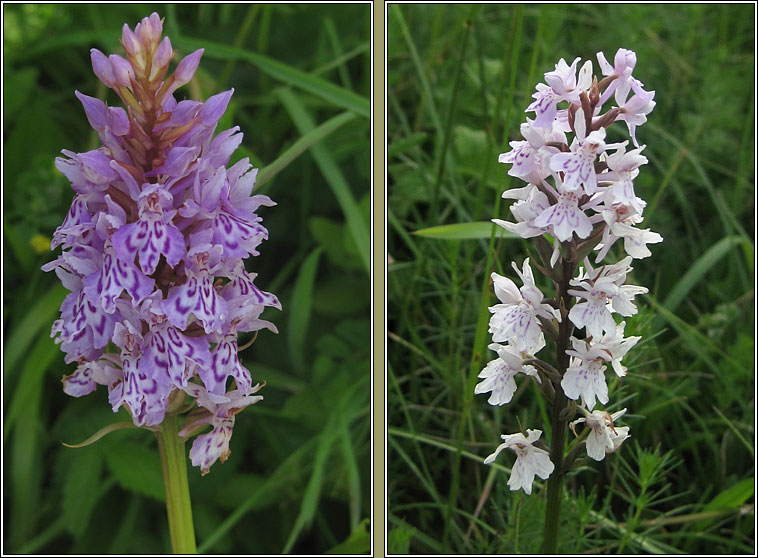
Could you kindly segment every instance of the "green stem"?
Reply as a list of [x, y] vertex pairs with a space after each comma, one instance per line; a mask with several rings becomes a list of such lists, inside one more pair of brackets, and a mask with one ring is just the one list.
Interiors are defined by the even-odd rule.
[[[554, 382], [555, 396], [552, 409], [551, 424], [552, 433], [550, 458], [556, 468], [548, 480], [543, 553], [548, 554], [556, 554], [558, 541], [562, 496], [563, 474], [563, 458], [565, 443], [566, 427], [561, 415], [567, 405], [568, 401], [559, 381]], [[570, 359], [566, 352], [569, 347], [570, 336], [572, 328], [568, 315], [572, 297], [568, 294], [569, 282], [573, 275], [574, 267], [573, 263], [562, 259], [562, 278], [558, 286], [559, 300], [563, 309], [559, 331], [559, 337], [556, 344], [557, 356], [557, 371], [562, 379], [569, 365]]]
[[197, 554], [188, 482], [184, 442], [178, 435], [178, 423], [176, 415], [167, 415], [160, 427], [160, 432], [156, 434], [163, 471], [167, 510], [172, 550], [173, 554]]

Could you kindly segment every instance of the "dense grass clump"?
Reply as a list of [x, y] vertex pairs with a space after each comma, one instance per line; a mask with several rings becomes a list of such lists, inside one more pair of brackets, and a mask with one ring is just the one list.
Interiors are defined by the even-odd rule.
[[[520, 238], [497, 236], [489, 218], [511, 218], [501, 191], [524, 185], [506, 174], [509, 167], [497, 164], [497, 157], [516, 139], [535, 86], [560, 58], [591, 60], [599, 50], [611, 58], [620, 46], [637, 52], [635, 76], [656, 93], [657, 106], [637, 136], [650, 162], [634, 183], [638, 195], [648, 201], [643, 226], [661, 233], [665, 242], [651, 246], [653, 257], [635, 261], [630, 283], [648, 286], [651, 294], [638, 298], [639, 313], [627, 321], [626, 334], [643, 336], [627, 358], [628, 377], [608, 384], [614, 401], [630, 410], [625, 419], [633, 438], [602, 463], [588, 462], [569, 476], [564, 497], [559, 551], [574, 553], [745, 553], [754, 551], [754, 153], [754, 5], [449, 5], [444, 7], [395, 5], [388, 8], [388, 324], [388, 436], [389, 552], [490, 554], [540, 551], [546, 502], [539, 483], [531, 496], [508, 490], [506, 466], [481, 464], [503, 434], [550, 424], [536, 385], [523, 377], [512, 403], [495, 409], [473, 394], [477, 374], [488, 360], [487, 309], [495, 300], [489, 280], [491, 270], [513, 277], [509, 261], [522, 262], [531, 246]], [[607, 142], [624, 140], [610, 133]], [[551, 294], [551, 284], [537, 285]]]

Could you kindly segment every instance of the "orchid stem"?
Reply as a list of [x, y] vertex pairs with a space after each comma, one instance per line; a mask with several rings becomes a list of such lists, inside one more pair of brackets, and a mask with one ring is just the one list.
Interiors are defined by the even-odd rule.
[[[547, 491], [547, 499], [543, 545], [543, 553], [548, 554], [556, 554], [557, 550], [560, 521], [560, 515], [562, 499], [562, 489], [564, 472], [563, 467], [563, 456], [565, 447], [566, 425], [561, 416], [567, 404], [568, 400], [562, 388], [559, 380], [554, 382], [555, 394], [552, 408], [551, 425], [552, 430], [551, 443], [551, 453], [550, 457], [555, 467], [555, 471], [548, 480]], [[561, 259], [562, 265], [562, 275], [558, 290], [558, 298], [560, 305], [564, 310], [559, 328], [559, 333], [556, 345], [557, 357], [557, 372], [561, 379], [569, 366], [569, 355], [565, 354], [569, 344], [572, 326], [568, 316], [572, 297], [568, 294], [569, 282], [573, 276], [574, 268], [573, 262]]]
[[197, 554], [187, 473], [186, 456], [184, 442], [178, 435], [178, 420], [176, 415], [167, 415], [160, 426], [160, 432], [156, 434], [161, 459], [166, 497], [166, 504], [172, 550], [173, 554]]

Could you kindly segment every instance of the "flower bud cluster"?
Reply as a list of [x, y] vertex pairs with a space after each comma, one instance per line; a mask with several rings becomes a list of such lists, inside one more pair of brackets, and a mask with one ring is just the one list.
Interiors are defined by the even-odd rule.
[[[561, 390], [569, 400], [581, 400], [580, 411], [586, 416], [571, 424], [585, 423], [589, 432], [586, 442], [588, 456], [598, 461], [617, 448], [628, 435], [628, 427], [615, 428], [613, 423], [625, 410], [612, 414], [594, 409], [597, 401], [605, 405], [609, 402], [605, 373], [608, 363], [619, 377], [627, 373], [620, 361], [641, 338], [624, 336], [625, 321], [616, 322], [614, 313], [627, 318], [637, 313], [634, 296], [647, 292], [647, 288], [626, 284], [632, 261], [652, 255], [646, 244], [662, 242], [660, 234], [638, 228], [646, 202], [636, 195], [633, 183], [646, 159], [635, 132], [655, 106], [654, 91], [644, 91], [642, 83], [631, 75], [636, 63], [636, 53], [619, 48], [612, 67], [601, 52], [597, 56], [603, 78], [594, 77], [591, 60], [584, 63], [577, 74], [578, 57], [569, 65], [562, 58], [553, 71], [545, 73], [545, 83], [538, 84], [528, 111], [536, 114], [520, 126], [524, 140], [510, 142], [511, 151], [501, 154], [498, 162], [512, 164], [508, 174], [526, 182], [526, 186], [505, 191], [502, 198], [517, 200], [510, 206], [515, 222], [493, 219], [496, 224], [524, 238], [533, 238], [542, 263], [535, 266], [554, 283], [558, 297], [548, 301], [536, 285], [528, 257], [520, 270], [512, 264], [523, 285], [520, 289], [511, 279], [493, 272], [494, 291], [500, 303], [491, 308], [490, 332], [495, 343], [489, 346], [499, 355], [478, 376], [484, 380], [476, 386], [475, 393], [491, 393], [489, 404], [508, 404], [517, 388], [514, 378], [520, 373], [534, 377], [549, 398]], [[531, 429], [527, 438], [520, 434], [502, 436], [505, 441], [489, 459], [508, 446], [518, 454], [509, 486], [529, 492], [535, 474], [546, 480], [554, 468], [547, 453], [532, 447], [542, 433]], [[567, 332], [564, 341], [571, 343], [557, 359], [568, 363], [562, 371], [535, 357], [546, 345], [545, 334], [558, 343], [559, 331]], [[606, 144], [606, 129], [616, 121], [623, 121], [635, 148], [627, 151], [628, 141]], [[617, 263], [603, 263], [611, 247], [621, 238], [627, 256]], [[589, 254], [597, 250], [593, 263], [602, 265], [593, 269]], [[610, 101], [614, 103], [604, 112], [603, 106]], [[583, 336], [571, 335], [583, 331]]]
[[198, 404], [182, 434], [188, 435], [207, 423], [213, 430], [197, 437], [190, 453], [192, 463], [207, 472], [216, 459], [226, 460], [235, 413], [261, 399], [248, 371], [238, 360], [237, 334], [267, 328], [276, 332], [274, 325], [259, 318], [266, 306], [281, 307], [277, 298], [254, 285], [255, 274], [247, 272], [242, 260], [258, 253], [257, 248], [268, 234], [255, 210], [276, 204], [264, 195], [251, 195], [257, 172], [246, 158], [227, 168], [231, 155], [243, 140], [238, 126], [215, 135], [216, 126], [234, 91], [226, 91], [201, 102], [175, 99], [173, 92], [192, 78], [204, 50], [197, 50], [181, 60], [173, 74], [166, 78], [174, 52], [168, 37], [162, 39], [162, 20], [155, 12], [131, 30], [125, 23], [121, 36], [126, 58], [91, 49], [92, 66], [97, 78], [119, 95], [126, 108], [106, 106], [101, 100], [75, 92], [103, 145], [84, 154], [63, 150], [65, 157], [56, 158], [56, 168], [69, 179], [76, 194], [63, 224], [54, 233], [51, 248], [64, 247], [61, 255], [42, 269], [54, 270], [69, 291], [51, 333], [66, 354], [66, 362], [78, 362], [76, 372], [63, 378], [64, 392], [77, 397], [93, 392], [97, 384], [106, 385], [114, 413], [123, 405], [138, 426], [153, 427], [160, 424], [167, 413], [177, 413], [189, 395]]

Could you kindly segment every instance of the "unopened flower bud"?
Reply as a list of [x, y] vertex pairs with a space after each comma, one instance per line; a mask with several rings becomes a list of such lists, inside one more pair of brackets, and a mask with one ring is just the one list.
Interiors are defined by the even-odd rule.
[[158, 74], [167, 67], [173, 55], [173, 50], [169, 38], [165, 37], [158, 47], [153, 57], [152, 63], [152, 67], [150, 72], [149, 81], [153, 81]]
[[134, 71], [131, 65], [127, 60], [120, 56], [115, 54], [109, 55], [109, 60], [113, 69], [113, 74], [118, 85], [126, 87], [130, 87], [132, 78], [134, 77]]
[[122, 36], [121, 43], [126, 52], [131, 56], [138, 56], [142, 51], [142, 46], [136, 34], [129, 28], [128, 24], [125, 23], [122, 29]]
[[187, 83], [191, 80], [199, 64], [200, 59], [204, 53], [204, 49], [199, 49], [183, 58], [177, 67], [174, 73], [174, 78], [176, 82], [176, 88]]
[[107, 57], [102, 52], [94, 48], [91, 51], [91, 58], [93, 70], [98, 79], [105, 85], [110, 88], [114, 86], [116, 81], [111, 63]]
[[593, 108], [596, 107], [599, 102], [600, 96], [598, 85], [597, 77], [594, 75], [592, 84], [589, 90], [589, 97], [590, 103]]
[[159, 40], [162, 33], [162, 21], [156, 12], [147, 18], [143, 18], [139, 27], [140, 38], [145, 48], [152, 52], [155, 48]]

